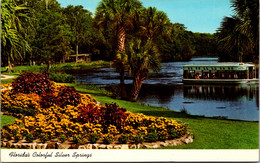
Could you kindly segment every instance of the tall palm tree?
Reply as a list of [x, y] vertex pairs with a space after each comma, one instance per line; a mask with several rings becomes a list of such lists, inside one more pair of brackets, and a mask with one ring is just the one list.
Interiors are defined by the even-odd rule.
[[221, 30], [222, 39], [220, 39], [219, 43], [221, 46], [222, 50], [223, 50], [229, 54], [233, 54], [234, 57], [238, 54], [237, 58], [233, 58], [237, 60], [238, 59], [241, 63], [242, 61], [244, 52], [251, 49], [249, 48], [250, 38], [239, 30], [237, 30], [238, 27], [241, 23], [241, 19], [238, 17], [234, 16], [232, 17], [225, 17], [221, 25], [221, 28], [218, 30]]
[[112, 27], [116, 34], [117, 42], [117, 53], [114, 59], [114, 65], [116, 69], [120, 74], [120, 76], [121, 98], [125, 98], [127, 97], [124, 84], [124, 79], [125, 67], [124, 65], [125, 61], [124, 61], [126, 57], [124, 57], [125, 53], [126, 28], [133, 28], [133, 21], [137, 11], [141, 9], [142, 5], [140, 1], [136, 0], [102, 0], [99, 4], [96, 11], [95, 19], [98, 20], [98, 25], [105, 27], [109, 26]]
[[155, 37], [153, 36], [159, 35], [163, 32], [166, 32], [169, 28], [171, 23], [167, 15], [167, 14], [162, 11], [158, 11], [157, 8], [153, 7], [148, 7], [147, 9], [143, 9], [142, 11], [141, 22], [141, 35], [142, 35], [148, 39], [146, 40], [151, 40]]
[[30, 48], [27, 42], [24, 38], [23, 32], [24, 24], [29, 18], [26, 13], [27, 12], [23, 12], [28, 9], [25, 7], [19, 6], [14, 2], [16, 1], [8, 0], [3, 0], [1, 3], [1, 39], [2, 53], [2, 57], [6, 57], [8, 61], [8, 71], [11, 72], [12, 70], [12, 64], [11, 62], [19, 58], [23, 58], [23, 52], [28, 51], [30, 51]]
[[220, 47], [232, 56], [238, 54], [241, 61], [243, 55], [246, 55], [253, 60], [258, 62], [259, 54], [259, 45], [258, 47], [259, 39], [259, 0], [233, 0], [231, 5], [234, 9], [235, 15], [231, 17], [226, 17], [224, 18], [220, 28], [219, 27], [218, 33], [220, 40]]
[[136, 101], [138, 97], [142, 84], [143, 80], [145, 80], [148, 76], [149, 71], [152, 70], [156, 72], [160, 70], [159, 54], [157, 50], [150, 40], [145, 43], [145, 45], [142, 45], [142, 41], [140, 39], [136, 39], [130, 41], [126, 51], [128, 58], [129, 66], [129, 70], [133, 77], [133, 87], [131, 91], [131, 95], [130, 100], [132, 101]]

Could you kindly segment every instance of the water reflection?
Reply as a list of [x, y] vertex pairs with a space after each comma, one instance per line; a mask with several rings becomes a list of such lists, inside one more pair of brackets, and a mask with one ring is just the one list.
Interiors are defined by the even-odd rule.
[[142, 103], [147, 103], [158, 106], [163, 106], [176, 111], [179, 111], [185, 108], [187, 112], [193, 115], [204, 115], [208, 117], [220, 116], [229, 119], [234, 119], [254, 121], [258, 121], [259, 100], [258, 98], [259, 86], [255, 84], [255, 85], [224, 86], [200, 85], [144, 85], [140, 94], [138, 101]]

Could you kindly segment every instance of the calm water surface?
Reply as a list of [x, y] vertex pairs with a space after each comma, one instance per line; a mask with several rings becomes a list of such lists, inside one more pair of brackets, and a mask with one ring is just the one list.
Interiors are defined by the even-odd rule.
[[[203, 115], [209, 117], [223, 117], [229, 119], [256, 121], [259, 121], [259, 84], [247, 84], [235, 86], [233, 85], [187, 85], [182, 84], [182, 66], [186, 64], [195, 63], [210, 63], [217, 62], [217, 58], [195, 58], [188, 62], [174, 62], [162, 63], [162, 67], [160, 72], [155, 74], [151, 74], [148, 79], [144, 81], [138, 100], [138, 102], [158, 106], [162, 106], [177, 111], [186, 110], [189, 114], [196, 115]], [[114, 72], [113, 68], [102, 68], [94, 71], [75, 74], [77, 82], [88, 84], [93, 84], [105, 86], [115, 84], [119, 84], [119, 74]], [[130, 77], [126, 77], [125, 83], [129, 84], [133, 83]]]

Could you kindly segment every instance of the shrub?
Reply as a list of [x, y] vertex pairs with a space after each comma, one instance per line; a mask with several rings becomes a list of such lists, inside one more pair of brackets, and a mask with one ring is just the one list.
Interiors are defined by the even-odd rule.
[[165, 141], [168, 137], [167, 136], [167, 132], [165, 131], [160, 131], [156, 134], [158, 135], [158, 140], [163, 141]]
[[102, 120], [101, 123], [103, 127], [103, 128], [107, 130], [107, 127], [108, 129], [109, 125], [113, 125], [117, 127], [117, 129], [120, 129], [121, 131], [121, 127], [125, 125], [125, 121], [127, 117], [126, 110], [127, 109], [121, 108], [115, 103], [111, 103], [113, 104], [106, 104], [105, 107], [101, 107]]
[[129, 138], [128, 134], [121, 134], [119, 138], [118, 139], [119, 142], [123, 144], [126, 144], [128, 142]]
[[98, 134], [94, 133], [93, 133], [89, 135], [89, 139], [91, 143], [96, 143], [99, 138]]
[[44, 143], [48, 140], [48, 136], [46, 134], [42, 134], [41, 136], [40, 134], [40, 139], [42, 143]]
[[76, 136], [73, 136], [73, 142], [76, 144], [80, 144], [82, 137], [78, 135], [74, 135]]
[[104, 140], [103, 140], [105, 144], [110, 144], [112, 141], [113, 143], [114, 137], [112, 134], [106, 134], [103, 136]]
[[63, 133], [59, 138], [59, 139], [62, 143], [65, 142], [66, 138], [67, 139], [65, 135]]
[[16, 78], [12, 85], [14, 92], [19, 93], [23, 93], [27, 94], [31, 93], [35, 93], [39, 95], [40, 95], [45, 92], [49, 92], [53, 91], [53, 84], [46, 74], [42, 74], [42, 73], [35, 74], [31, 72], [27, 72], [20, 75], [20, 76]]
[[27, 134], [26, 137], [26, 141], [31, 142], [32, 142], [34, 138], [32, 134]]
[[133, 136], [133, 140], [135, 144], [142, 143], [144, 142], [144, 135], [142, 134], [138, 134]]
[[27, 94], [19, 93], [15, 94], [12, 90], [5, 90], [1, 91], [1, 106], [3, 110], [8, 111], [14, 113], [21, 113], [29, 116], [32, 115], [32, 116], [35, 115], [35, 111], [40, 107], [39, 100], [40, 102], [40, 97], [36, 94], [35, 93]]
[[169, 129], [168, 132], [168, 139], [173, 139], [177, 137], [177, 134], [174, 129]]
[[66, 86], [61, 86], [59, 91], [58, 93], [57, 102], [58, 106], [63, 107], [68, 105], [77, 106], [81, 101], [81, 96], [76, 90], [74, 87]]
[[58, 89], [58, 91], [54, 93], [55, 92], [47, 92], [43, 93], [41, 97], [41, 101], [40, 103], [43, 108], [47, 108], [54, 105], [54, 104], [60, 106], [60, 107], [64, 107], [68, 105], [77, 106], [81, 101], [81, 96], [76, 90], [74, 87], [66, 86], [60, 86]]
[[153, 142], [157, 141], [158, 137], [157, 133], [153, 132], [148, 133], [145, 137], [145, 140], [149, 142]]
[[71, 83], [75, 82], [75, 77], [69, 74], [57, 73], [50, 73], [50, 76], [49, 74], [50, 79], [56, 82], [67, 83]]
[[102, 120], [101, 116], [101, 112], [99, 108], [97, 107], [99, 106], [95, 106], [95, 105], [91, 103], [86, 106], [80, 106], [78, 107], [79, 111], [79, 113], [78, 118], [79, 122], [86, 123], [92, 123], [97, 124]]

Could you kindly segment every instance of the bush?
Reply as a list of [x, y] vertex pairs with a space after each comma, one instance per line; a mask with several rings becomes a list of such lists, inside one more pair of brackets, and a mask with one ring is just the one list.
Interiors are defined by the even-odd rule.
[[76, 90], [74, 87], [66, 86], [61, 86], [59, 92], [58, 91], [57, 104], [58, 106], [63, 107], [68, 105], [77, 106], [79, 103], [80, 105], [81, 100], [81, 96]]
[[106, 134], [102, 137], [104, 137], [104, 143], [106, 144], [110, 144], [112, 141], [113, 143], [114, 137], [112, 134]]
[[42, 143], [44, 143], [48, 140], [48, 136], [44, 134], [42, 134], [41, 136], [40, 134], [40, 139]]
[[50, 73], [50, 76], [49, 74], [50, 79], [56, 82], [67, 83], [71, 83], [75, 82], [75, 77], [69, 74], [57, 73]]
[[138, 134], [133, 136], [133, 141], [134, 139], [135, 144], [143, 143], [144, 141], [144, 135], [142, 134]]
[[58, 91], [57, 94], [52, 92], [47, 92], [43, 93], [41, 97], [41, 101], [40, 103], [43, 108], [47, 108], [52, 106], [55, 104], [61, 107], [64, 107], [68, 105], [77, 106], [81, 101], [81, 96], [76, 90], [74, 87], [66, 86], [60, 86]]
[[32, 134], [27, 134], [26, 137], [26, 141], [31, 142], [32, 142], [34, 138]]
[[15, 93], [23, 93], [27, 94], [32, 93], [36, 93], [36, 94], [40, 95], [46, 92], [52, 92], [53, 90], [53, 84], [49, 78], [48, 79], [47, 74], [40, 73], [36, 74], [35, 74], [31, 72], [27, 72], [20, 75], [20, 76], [15, 79], [15, 80], [12, 84], [13, 89]]
[[157, 133], [153, 132], [149, 133], [148, 133], [145, 138], [146, 141], [150, 142], [154, 142], [158, 140], [158, 136]]
[[73, 142], [76, 144], [80, 144], [80, 143], [82, 139], [82, 137], [77, 135], [73, 137]]
[[89, 139], [91, 143], [96, 143], [99, 138], [98, 134], [92, 133], [91, 135], [90, 133]]
[[66, 138], [67, 139], [65, 135], [63, 133], [59, 138], [59, 139], [62, 143], [65, 142]]
[[92, 123], [97, 124], [102, 120], [101, 116], [101, 112], [99, 108], [97, 107], [99, 106], [95, 106], [95, 105], [91, 103], [86, 106], [80, 106], [78, 107], [79, 111], [79, 113], [78, 118], [79, 122], [86, 123]]
[[128, 134], [124, 134], [120, 135], [120, 137], [118, 139], [119, 142], [123, 144], [126, 144], [128, 142], [129, 138]]
[[106, 106], [105, 107], [101, 107], [102, 120], [101, 123], [103, 127], [103, 128], [107, 130], [107, 128], [111, 125], [118, 127], [116, 128], [121, 130], [122, 125], [123, 126], [125, 126], [125, 121], [127, 117], [126, 109], [122, 108], [121, 108], [115, 103], [111, 103], [113, 104], [106, 104]]

